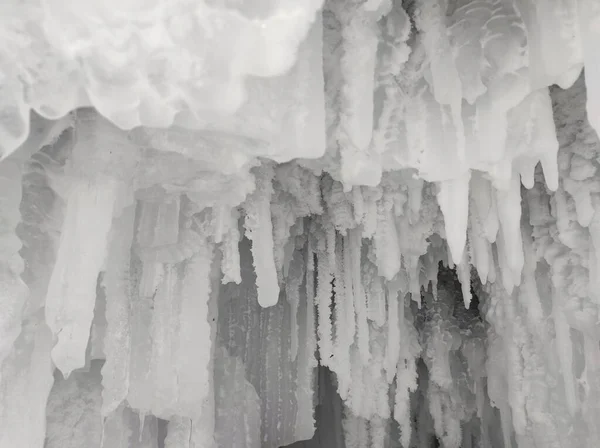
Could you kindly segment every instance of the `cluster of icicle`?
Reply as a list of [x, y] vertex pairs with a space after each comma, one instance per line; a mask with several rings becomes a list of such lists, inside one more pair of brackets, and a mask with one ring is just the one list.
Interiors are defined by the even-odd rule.
[[[207, 448], [278, 447], [314, 437], [317, 367], [331, 370], [343, 410], [343, 445], [349, 448], [428, 447], [437, 439], [443, 447], [595, 447], [600, 437], [600, 177], [598, 170], [600, 115], [600, 5], [594, 0], [504, 0], [326, 1], [293, 0], [268, 2], [114, 1], [100, 3], [57, 0], [13, 1], [0, 5], [0, 34], [15, 47], [0, 47], [0, 137], [4, 160], [0, 165], [0, 290], [0, 447]], [[440, 265], [454, 267], [456, 283]], [[65, 115], [72, 107], [94, 105]]]

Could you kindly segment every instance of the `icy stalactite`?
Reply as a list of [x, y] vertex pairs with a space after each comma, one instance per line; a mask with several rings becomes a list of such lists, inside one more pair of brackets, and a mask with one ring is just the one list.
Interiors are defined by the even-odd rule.
[[245, 207], [245, 223], [246, 235], [252, 242], [253, 259], [255, 263], [259, 293], [259, 300], [262, 307], [269, 307], [277, 304], [279, 293], [279, 288], [274, 258], [273, 227], [270, 206], [270, 201], [272, 193], [272, 187], [271, 182], [273, 173], [271, 168], [267, 167], [257, 171], [257, 189], [249, 198]]
[[[48, 288], [46, 300], [46, 320], [58, 341], [53, 350], [53, 362], [67, 375], [84, 364], [84, 357], [94, 308], [97, 277], [104, 264], [113, 216], [128, 203], [132, 169], [136, 159], [136, 153], [118, 133], [116, 129], [103, 121], [94, 112], [82, 111], [77, 122], [80, 129], [75, 141], [71, 162], [65, 175], [71, 177], [72, 183], [65, 192], [66, 210], [56, 262]], [[107, 153], [104, 148], [105, 144], [113, 145], [113, 151]]]
[[[118, 193], [116, 185], [110, 181], [107, 185], [95, 185], [90, 187], [82, 184], [75, 187], [69, 197], [63, 230], [63, 234], [55, 268], [48, 289], [46, 315], [49, 326], [60, 342], [53, 348], [53, 361], [67, 374], [83, 365], [95, 300], [96, 280], [104, 261], [107, 240], [110, 230], [112, 211]], [[84, 268], [81, 272], [77, 272], [76, 267]]]
[[307, 243], [304, 247], [305, 274], [300, 297], [299, 319], [300, 325], [299, 340], [305, 342], [300, 344], [296, 360], [297, 369], [296, 384], [297, 415], [296, 420], [296, 437], [304, 439], [315, 432], [315, 421], [314, 414], [316, 382], [315, 377], [315, 370], [319, 364], [316, 358], [317, 344], [315, 320], [315, 308], [313, 299], [314, 291], [314, 272], [312, 264], [313, 258]]
[[[211, 291], [210, 279], [211, 269], [212, 249], [208, 243], [186, 263], [181, 286], [182, 301], [180, 311], [179, 321], [180, 329], [176, 355], [176, 369], [177, 387], [179, 391], [179, 399], [175, 410], [178, 415], [188, 416], [193, 419], [198, 417], [197, 404], [206, 400], [210, 392], [210, 372], [209, 368], [212, 357], [211, 334], [210, 330], [208, 304]], [[197, 347], [197, 341], [205, 341], [201, 347]]]
[[445, 181], [440, 183], [438, 197], [438, 201], [443, 214], [448, 244], [450, 248], [450, 252], [455, 263], [460, 263], [462, 258], [467, 236], [468, 212], [468, 208], [469, 202], [468, 197], [470, 172], [459, 179], [450, 181]]
[[105, 312], [107, 323], [106, 335], [104, 341], [104, 354], [106, 358], [106, 362], [102, 369], [102, 413], [105, 417], [117, 409], [128, 393], [131, 345], [130, 299], [132, 295], [133, 282], [130, 277], [131, 247], [134, 236], [135, 207], [129, 206], [114, 222], [110, 241], [105, 273], [103, 279], [104, 286], [107, 298], [107, 306]]
[[439, 104], [449, 106], [456, 135], [456, 154], [459, 160], [465, 160], [465, 137], [462, 113], [462, 85], [447, 37], [448, 32], [445, 22], [445, 18], [449, 4], [448, 0], [436, 0], [432, 1], [417, 1], [416, 25], [422, 33], [424, 46], [430, 60], [430, 71], [429, 82], [436, 100]]
[[381, 165], [376, 161], [377, 154], [369, 152], [373, 130], [375, 73], [377, 62], [378, 30], [377, 21], [384, 11], [387, 2], [367, 2], [353, 1], [349, 3], [339, 2], [331, 2], [341, 26], [341, 38], [342, 54], [340, 60], [340, 74], [343, 84], [340, 101], [338, 140], [341, 157], [341, 177], [345, 185], [365, 185], [376, 186], [381, 180]]
[[581, 40], [581, 45], [583, 56], [583, 61], [585, 65], [587, 100], [587, 115], [590, 125], [595, 129], [597, 133], [600, 132], [600, 97], [599, 86], [596, 80], [600, 72], [600, 60], [594, 48], [595, 44], [600, 36], [598, 29], [597, 22], [600, 16], [600, 9], [596, 3], [589, 1], [580, 1], [577, 6], [579, 31]]

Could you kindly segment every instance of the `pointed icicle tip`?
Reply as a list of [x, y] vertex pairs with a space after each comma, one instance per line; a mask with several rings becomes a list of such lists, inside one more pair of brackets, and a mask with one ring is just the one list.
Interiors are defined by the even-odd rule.
[[439, 183], [439, 190], [437, 196], [438, 202], [444, 217], [446, 237], [453, 261], [462, 259], [466, 243], [468, 219], [469, 197], [469, 183], [471, 175], [470, 171], [455, 179], [443, 181]]

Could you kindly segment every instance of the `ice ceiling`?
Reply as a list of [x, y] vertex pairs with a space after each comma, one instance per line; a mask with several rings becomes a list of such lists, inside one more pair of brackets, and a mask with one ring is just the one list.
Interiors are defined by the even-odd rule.
[[600, 438], [600, 111], [600, 2], [593, 0], [231, 0], [1, 0], [0, 5], [0, 357], [0, 448], [275, 448], [287, 445], [309, 448], [515, 448], [596, 447]]

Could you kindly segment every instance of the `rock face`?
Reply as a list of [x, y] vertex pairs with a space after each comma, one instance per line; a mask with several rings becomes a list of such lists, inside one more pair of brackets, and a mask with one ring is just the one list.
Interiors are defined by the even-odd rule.
[[7, 0], [0, 9], [0, 448], [345, 448], [596, 447], [600, 436], [600, 8], [597, 0], [244, 0], [103, 0]]

